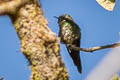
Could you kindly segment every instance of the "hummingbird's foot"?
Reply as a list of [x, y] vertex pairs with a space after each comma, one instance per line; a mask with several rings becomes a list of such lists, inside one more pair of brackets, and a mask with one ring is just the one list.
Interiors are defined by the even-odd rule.
[[61, 41], [61, 37], [59, 37], [57, 38], [60, 43]]
[[62, 43], [61, 37], [58, 37], [58, 41], [63, 44], [63, 41]]
[[58, 37], [58, 40], [61, 41], [61, 37]]

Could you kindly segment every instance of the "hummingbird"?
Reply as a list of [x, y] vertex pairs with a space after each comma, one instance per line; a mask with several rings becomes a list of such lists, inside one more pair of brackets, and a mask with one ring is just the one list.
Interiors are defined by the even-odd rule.
[[80, 51], [78, 51], [71, 49], [70, 48], [68, 45], [73, 45], [77, 47], [80, 47], [80, 44], [81, 34], [79, 26], [77, 25], [69, 14], [66, 14], [62, 15], [58, 17], [54, 16], [54, 17], [58, 19], [59, 29], [60, 29], [59, 32], [60, 42], [66, 45], [68, 52], [72, 59], [74, 63], [78, 70], [78, 72], [82, 73], [82, 68], [80, 56]]

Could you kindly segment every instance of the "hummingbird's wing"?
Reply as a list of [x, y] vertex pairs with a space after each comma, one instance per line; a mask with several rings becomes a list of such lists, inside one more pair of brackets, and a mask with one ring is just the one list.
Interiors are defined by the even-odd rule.
[[[71, 51], [67, 46], [67, 49], [70, 55], [71, 56], [73, 61], [77, 68], [80, 73], [82, 73], [82, 67], [81, 62], [80, 55], [79, 51], [76, 51], [72, 49]], [[77, 47], [80, 47], [80, 38], [76, 40], [75, 40], [73, 44], [74, 45]]]

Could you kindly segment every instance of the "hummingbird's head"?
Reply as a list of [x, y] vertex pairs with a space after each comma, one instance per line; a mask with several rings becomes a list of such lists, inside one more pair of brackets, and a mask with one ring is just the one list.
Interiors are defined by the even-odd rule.
[[54, 16], [54, 17], [58, 19], [58, 23], [64, 21], [68, 20], [69, 21], [73, 21], [72, 17], [68, 14], [63, 14], [65, 15], [62, 15], [58, 17]]
[[68, 14], [63, 14], [65, 15], [61, 15], [59, 18], [67, 19], [68, 20], [72, 20], [72, 17]]

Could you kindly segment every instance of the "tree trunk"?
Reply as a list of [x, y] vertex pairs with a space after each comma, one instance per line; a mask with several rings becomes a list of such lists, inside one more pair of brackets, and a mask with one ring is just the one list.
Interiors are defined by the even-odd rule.
[[[48, 23], [44, 16], [43, 17], [43, 13], [40, 7], [40, 5], [34, 1], [28, 0], [10, 0], [7, 2], [4, 0], [2, 1], [0, 1], [0, 9], [2, 9], [4, 10], [0, 12], [0, 14], [8, 14], [11, 18], [17, 33], [21, 43], [21, 50], [24, 55], [25, 55], [28, 60], [30, 64], [30, 69], [31, 67], [32, 74], [30, 78], [30, 80], [68, 80], [68, 75], [65, 67], [61, 59], [60, 52], [59, 43], [55, 33], [52, 32], [48, 27]], [[5, 8], [5, 5], [9, 6], [8, 7], [8, 8]], [[10, 4], [11, 3], [12, 7], [7, 4]], [[14, 6], [15, 4], [18, 6]], [[12, 2], [13, 2], [15, 3], [12, 4]], [[18, 4], [19, 1], [19, 6]], [[9, 8], [9, 10], [7, 9]], [[13, 9], [14, 7], [14, 11]]]

